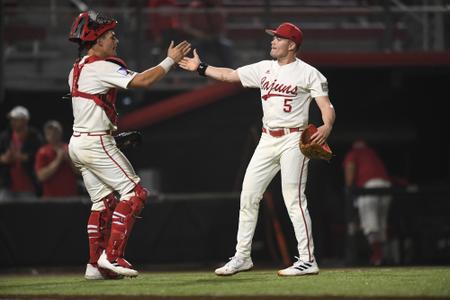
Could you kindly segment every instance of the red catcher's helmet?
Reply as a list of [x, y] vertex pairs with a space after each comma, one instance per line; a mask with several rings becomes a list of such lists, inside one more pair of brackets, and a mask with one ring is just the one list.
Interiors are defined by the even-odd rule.
[[92, 11], [84, 12], [79, 14], [72, 25], [71, 30], [69, 34], [69, 39], [70, 41], [79, 43], [84, 42], [93, 42], [104, 33], [115, 28], [117, 24], [117, 21], [111, 18], [105, 16], [99, 13]]

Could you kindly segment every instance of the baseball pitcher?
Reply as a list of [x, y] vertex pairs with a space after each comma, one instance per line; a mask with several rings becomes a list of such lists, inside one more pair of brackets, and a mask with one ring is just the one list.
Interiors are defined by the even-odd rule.
[[323, 145], [331, 132], [335, 117], [334, 109], [328, 97], [328, 87], [326, 78], [316, 69], [296, 57], [303, 39], [303, 33], [298, 27], [290, 23], [283, 23], [275, 30], [266, 30], [272, 37], [270, 56], [275, 60], [266, 60], [241, 67], [236, 70], [210, 66], [201, 61], [195, 49], [192, 58], [185, 57], [179, 64], [182, 68], [217, 80], [229, 82], [240, 82], [245, 87], [260, 89], [263, 112], [263, 125], [261, 138], [246, 171], [242, 187], [236, 250], [235, 254], [226, 265], [215, 270], [216, 275], [230, 275], [251, 269], [253, 265], [251, 257], [251, 245], [258, 217], [259, 204], [268, 185], [275, 175], [281, 170], [283, 198], [293, 225], [298, 245], [299, 256], [293, 265], [277, 272], [279, 276], [318, 274], [319, 269], [315, 258], [310, 216], [307, 207], [307, 200], [304, 193], [307, 179], [307, 168], [309, 159], [302, 154], [299, 148], [299, 142], [302, 131], [307, 127], [309, 106], [312, 98], [314, 98], [322, 114], [323, 123], [311, 137], [312, 142]]

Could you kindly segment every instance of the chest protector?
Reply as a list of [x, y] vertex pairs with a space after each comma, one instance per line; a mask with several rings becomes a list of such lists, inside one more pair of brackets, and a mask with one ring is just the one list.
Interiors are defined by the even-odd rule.
[[117, 126], [118, 120], [118, 114], [116, 110], [116, 106], [117, 88], [110, 88], [106, 94], [93, 94], [82, 92], [78, 90], [78, 83], [82, 69], [83, 69], [84, 65], [97, 61], [101, 60], [105, 60], [116, 64], [125, 68], [127, 68], [125, 62], [121, 59], [117, 57], [108, 57], [104, 59], [96, 56], [90, 56], [82, 63], [80, 63], [81, 59], [79, 59], [74, 63], [73, 68], [73, 77], [71, 95], [73, 97], [80, 97], [85, 99], [89, 99], [94, 101], [96, 105], [100, 106], [105, 112], [107, 116], [112, 123]]

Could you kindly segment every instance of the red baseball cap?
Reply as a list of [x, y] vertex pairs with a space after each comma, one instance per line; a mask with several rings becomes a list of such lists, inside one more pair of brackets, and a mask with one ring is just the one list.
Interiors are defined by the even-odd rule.
[[276, 36], [289, 39], [293, 41], [298, 45], [302, 45], [301, 44], [303, 40], [303, 34], [301, 30], [296, 26], [294, 24], [285, 22], [278, 26], [277, 30], [267, 29], [265, 30], [269, 35]]

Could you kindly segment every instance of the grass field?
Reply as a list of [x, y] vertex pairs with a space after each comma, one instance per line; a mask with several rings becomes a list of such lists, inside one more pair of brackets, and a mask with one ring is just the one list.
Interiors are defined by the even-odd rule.
[[[450, 298], [450, 267], [402, 267], [398, 268], [366, 268], [322, 269], [319, 276], [291, 277], [278, 277], [275, 270], [261, 270], [243, 273], [230, 277], [217, 277], [211, 271], [205, 272], [143, 272], [138, 278], [110, 281], [85, 281], [81, 274], [37, 275], [0, 275], [0, 299], [8, 296], [41, 295], [50, 295], [73, 296], [77, 299], [83, 296], [100, 296], [103, 300], [107, 295], [166, 296], [189, 296], [193, 299], [199, 296], [218, 296], [225, 297], [250, 296], [256, 297], [273, 296], [318, 296], [326, 298], [327, 296], [356, 297], [407, 297], [422, 299], [426, 297], [435, 297]], [[21, 299], [19, 296], [13, 299]]]

